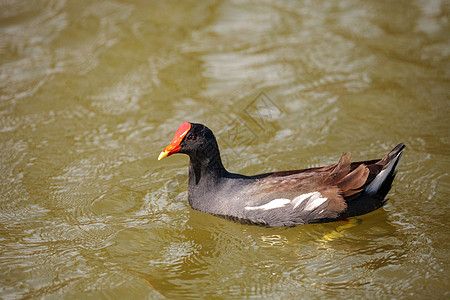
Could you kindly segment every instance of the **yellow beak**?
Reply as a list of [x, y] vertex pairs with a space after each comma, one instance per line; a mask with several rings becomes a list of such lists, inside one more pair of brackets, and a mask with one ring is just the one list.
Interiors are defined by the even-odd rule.
[[158, 159], [159, 160], [160, 160], [168, 156], [169, 155], [169, 151], [162, 151], [159, 156]]

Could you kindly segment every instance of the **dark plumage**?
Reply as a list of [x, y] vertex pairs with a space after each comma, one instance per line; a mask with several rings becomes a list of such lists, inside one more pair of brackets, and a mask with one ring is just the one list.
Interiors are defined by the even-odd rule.
[[401, 143], [382, 159], [350, 163], [350, 154], [344, 153], [337, 164], [323, 167], [268, 173], [251, 176], [247, 176], [228, 172], [223, 166], [215, 137], [211, 130], [202, 124], [184, 122], [178, 129], [172, 142], [160, 155], [159, 159], [177, 153], [185, 153], [190, 157], [189, 168], [188, 199], [192, 208], [201, 211], [221, 216], [266, 226], [291, 226], [300, 224], [332, 221], [367, 213], [381, 207], [394, 179], [398, 162], [405, 146]]

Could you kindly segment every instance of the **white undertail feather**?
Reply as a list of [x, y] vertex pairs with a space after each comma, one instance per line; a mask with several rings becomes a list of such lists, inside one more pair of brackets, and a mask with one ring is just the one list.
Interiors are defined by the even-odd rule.
[[[403, 152], [400, 152], [397, 156], [397, 158], [395, 159], [395, 163], [396, 162], [401, 158]], [[400, 164], [396, 163], [395, 166], [394, 171], [392, 172], [396, 172], [399, 165]]]
[[[384, 183], [388, 176], [391, 172], [395, 172], [398, 165], [397, 162], [400, 159], [402, 152], [401, 152], [397, 154], [397, 155], [393, 160], [388, 163], [385, 167], [374, 179], [366, 188], [365, 190], [367, 193], [374, 194], [378, 191], [383, 183]], [[397, 167], [393, 170], [391, 169], [395, 166]]]

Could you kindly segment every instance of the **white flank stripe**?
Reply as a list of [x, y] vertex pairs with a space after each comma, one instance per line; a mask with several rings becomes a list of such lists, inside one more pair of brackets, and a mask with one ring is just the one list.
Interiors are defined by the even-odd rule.
[[315, 198], [310, 200], [304, 210], [307, 211], [309, 211], [313, 210], [318, 207], [326, 201], [327, 201], [327, 198], [323, 198], [319, 197], [321, 198]]
[[245, 209], [250, 210], [257, 210], [259, 209], [268, 210], [282, 207], [291, 202], [289, 199], [279, 198], [281, 199], [276, 199], [264, 205], [252, 207], [245, 207]]
[[293, 206], [294, 209], [304, 201], [310, 198], [313, 200], [321, 197], [322, 196], [320, 192], [313, 192], [309, 193], [303, 194], [299, 196], [298, 196], [292, 200], [292, 203], [295, 203], [294, 208]]

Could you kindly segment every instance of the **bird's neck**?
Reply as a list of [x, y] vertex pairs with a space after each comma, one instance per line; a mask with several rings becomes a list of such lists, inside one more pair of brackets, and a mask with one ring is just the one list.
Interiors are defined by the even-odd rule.
[[194, 156], [190, 156], [189, 169], [189, 185], [195, 186], [203, 182], [206, 183], [206, 182], [210, 183], [219, 181], [222, 178], [226, 176], [227, 172], [223, 165], [218, 148], [213, 149], [206, 154], [197, 154]]
[[188, 200], [191, 206], [195, 209], [204, 211], [205, 207], [214, 203], [213, 199], [220, 189], [221, 183], [226, 177], [228, 172], [224, 169], [220, 156], [213, 159], [205, 159], [199, 160], [198, 157], [191, 157], [189, 164]]

